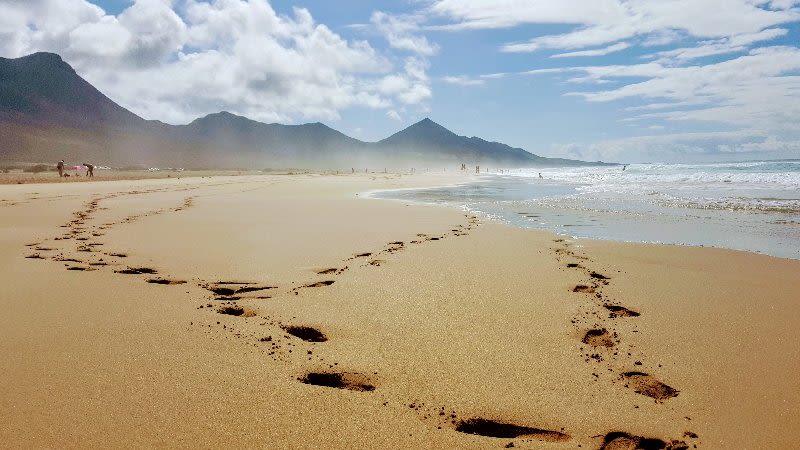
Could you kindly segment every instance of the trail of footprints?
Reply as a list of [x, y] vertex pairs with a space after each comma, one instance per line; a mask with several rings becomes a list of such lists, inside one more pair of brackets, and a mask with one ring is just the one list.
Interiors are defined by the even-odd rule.
[[[375, 391], [379, 386], [377, 372], [370, 374], [342, 370], [336, 362], [330, 362], [314, 351], [329, 339], [322, 330], [307, 324], [299, 323], [295, 317], [285, 322], [268, 316], [261, 316], [249, 304], [253, 301], [270, 299], [281, 288], [250, 281], [207, 281], [191, 281], [211, 295], [197, 308], [257, 322], [258, 326], [270, 331], [260, 333], [240, 328], [229, 322], [216, 321], [216, 325], [235, 338], [251, 340], [254, 346], [276, 361], [293, 362], [303, 359], [314, 367], [297, 377], [297, 381], [309, 385], [367, 393]], [[127, 275], [146, 275], [145, 282], [168, 286], [184, 285], [190, 281], [161, 277], [156, 269], [123, 265], [120, 260], [128, 256], [121, 252], [100, 252], [97, 248], [104, 244], [96, 241], [111, 227], [135, 221], [143, 217], [184, 210], [193, 206], [193, 197], [188, 196], [180, 206], [160, 209], [137, 215], [128, 216], [116, 221], [87, 227], [103, 201], [123, 195], [135, 195], [163, 191], [155, 189], [147, 191], [134, 191], [95, 198], [86, 203], [84, 210], [75, 213], [75, 218], [61, 227], [68, 229], [63, 235], [51, 239], [55, 245], [72, 240], [76, 242], [75, 251], [99, 257], [88, 260], [71, 256], [68, 251], [40, 242], [26, 244], [36, 252], [24, 257], [31, 259], [52, 260], [64, 263], [68, 271], [91, 271], [113, 265], [115, 273]], [[446, 428], [462, 433], [507, 440], [506, 447], [538, 442], [563, 442], [572, 438], [564, 429], [556, 430], [482, 417], [462, 417], [454, 410], [447, 410], [442, 406], [431, 408], [420, 402], [412, 402], [406, 406], [440, 429]], [[476, 216], [466, 215], [466, 224], [458, 225], [445, 234], [433, 235], [421, 233], [408, 242], [394, 241], [377, 251], [357, 253], [343, 261], [344, 266], [316, 270], [316, 275], [335, 276], [351, 269], [351, 265], [364, 268], [381, 266], [387, 263], [389, 257], [413, 246], [466, 235], [480, 224]], [[586, 353], [587, 360], [603, 361], [620, 342], [618, 334], [595, 312], [587, 312], [572, 319], [575, 326], [583, 326], [594, 315], [593, 328], [586, 330], [581, 341], [593, 350]], [[601, 449], [665, 449], [676, 450], [689, 448], [684, 441], [666, 441], [613, 431], [602, 436]], [[591, 295], [607, 313], [607, 319], [637, 317], [639, 313], [604, 299], [600, 288], [609, 282], [605, 276], [589, 271], [589, 282], [573, 289], [574, 293]], [[676, 390], [641, 371], [626, 371], [620, 375], [630, 388], [659, 402], [679, 394]], [[323, 288], [334, 284], [335, 280], [326, 279], [302, 284], [284, 293], [299, 295], [305, 289]], [[565, 246], [553, 250], [557, 257], [567, 256], [582, 260], [588, 259], [569, 250]], [[585, 270], [581, 264], [569, 262], [568, 267]], [[698, 439], [694, 433], [687, 432], [683, 438]], [[602, 357], [596, 349], [607, 349]], [[205, 326], [211, 330], [215, 324], [210, 323]], [[382, 405], [388, 406], [391, 401], [385, 400]]]
[[[617, 320], [639, 317], [640, 313], [609, 299], [603, 291], [604, 287], [609, 285], [611, 278], [586, 267], [591, 260], [571, 249], [565, 239], [555, 239], [557, 247], [550, 249], [558, 262], [579, 260], [580, 262], [565, 262], [566, 268], [582, 271], [586, 277], [584, 282], [573, 287], [571, 292], [582, 297], [583, 302], [579, 304], [579, 310], [571, 321], [584, 346], [580, 347], [582, 357], [587, 363], [599, 366], [592, 374], [596, 380], [607, 375], [612, 375], [612, 383], [620, 382], [626, 387], [641, 395], [651, 398], [657, 403], [662, 403], [678, 395], [679, 391], [663, 382], [653, 375], [641, 370], [631, 370], [630, 367], [643, 367], [644, 355], [635, 354], [634, 346], [623, 344], [623, 338], [615, 325]], [[664, 441], [660, 439], [635, 436], [618, 431], [606, 434], [601, 449], [676, 449], [689, 448], [688, 440], [696, 448], [698, 436], [690, 431], [686, 431], [680, 440]], [[639, 332], [633, 328], [632, 332]]]
[[[586, 281], [573, 287], [572, 293], [583, 294], [586, 301], [579, 305], [581, 311], [570, 320], [581, 336], [581, 342], [587, 346], [581, 348], [585, 361], [595, 363], [606, 362], [606, 372], [615, 373], [624, 384], [638, 393], [652, 398], [658, 403], [678, 395], [679, 391], [658, 380], [654, 376], [639, 370], [618, 370], [619, 367], [630, 363], [624, 360], [636, 359], [631, 363], [635, 366], [643, 366], [642, 362], [635, 357], [630, 346], [624, 352], [621, 348], [622, 339], [615, 326], [615, 320], [638, 317], [639, 313], [608, 299], [602, 288], [610, 283], [610, 277], [586, 268], [584, 264], [571, 262], [566, 264], [567, 269], [576, 269], [585, 273]], [[589, 261], [587, 257], [581, 255], [570, 249], [564, 239], [558, 239], [554, 241], [561, 245], [552, 250], [558, 261], [562, 263], [565, 258]], [[598, 379], [604, 371], [596, 371], [593, 375]]]

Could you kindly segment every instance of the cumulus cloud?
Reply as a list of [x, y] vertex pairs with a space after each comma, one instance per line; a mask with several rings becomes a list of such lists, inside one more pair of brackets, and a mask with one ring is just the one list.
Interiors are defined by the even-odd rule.
[[[323, 24], [317, 23], [307, 9], [295, 8], [291, 16], [278, 15], [266, 0], [186, 0], [174, 3], [169, 0], [136, 0], [116, 17], [84, 0], [0, 1], [0, 55], [15, 57], [38, 51], [58, 52], [84, 77], [117, 102], [148, 119], [158, 119], [173, 123], [184, 123], [200, 115], [226, 110], [262, 121], [330, 120], [338, 118], [341, 110], [356, 107], [389, 109], [395, 104], [414, 104], [428, 99], [431, 94], [425, 63], [409, 57], [398, 68], [391, 55], [381, 54], [366, 41], [345, 39]], [[418, 44], [419, 53], [425, 54], [434, 48], [423, 39], [402, 41], [411, 30], [386, 18], [381, 25], [394, 31], [397, 46]]]

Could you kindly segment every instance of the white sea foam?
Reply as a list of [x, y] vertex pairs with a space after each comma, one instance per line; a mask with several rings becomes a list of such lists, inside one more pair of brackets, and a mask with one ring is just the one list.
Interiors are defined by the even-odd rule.
[[380, 194], [384, 196], [422, 202], [452, 204], [521, 227], [545, 229], [570, 236], [632, 241], [711, 246], [759, 252], [777, 256], [800, 259], [800, 160], [711, 164], [647, 164], [611, 167], [541, 168], [504, 171], [498, 176], [486, 176], [481, 182], [447, 187]]

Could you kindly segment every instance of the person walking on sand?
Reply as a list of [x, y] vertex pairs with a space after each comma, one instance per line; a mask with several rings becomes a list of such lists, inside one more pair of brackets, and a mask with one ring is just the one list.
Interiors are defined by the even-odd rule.
[[87, 163], [83, 163], [83, 167], [84, 165], [87, 169], [87, 173], [86, 176], [89, 177], [93, 177], [93, 173], [94, 165]]
[[57, 164], [57, 169], [59, 173], [59, 177], [62, 178], [64, 174], [64, 161], [62, 158]]

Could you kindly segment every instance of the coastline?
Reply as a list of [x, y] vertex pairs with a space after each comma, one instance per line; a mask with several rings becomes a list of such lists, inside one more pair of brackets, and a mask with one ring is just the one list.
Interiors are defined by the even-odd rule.
[[[2, 219], [0, 278], [7, 309], [2, 318], [1, 438], [11, 447], [248, 446], [354, 448], [501, 448], [510, 443], [523, 448], [599, 448], [608, 434], [616, 432], [707, 448], [788, 448], [798, 439], [800, 383], [783, 375], [800, 370], [798, 327], [800, 306], [786, 294], [800, 291], [799, 261], [719, 249], [567, 239], [551, 233], [483, 222], [446, 207], [363, 201], [356, 194], [374, 189], [412, 188], [458, 180], [464, 176], [375, 174], [334, 176], [312, 175], [194, 178], [0, 188]], [[516, 438], [479, 436], [456, 431], [476, 418], [532, 427], [540, 432]], [[308, 326], [325, 334], [326, 342], [307, 342], [287, 332], [291, 326]], [[315, 373], [336, 373], [343, 390], [303, 383]], [[117, 274], [115, 270], [153, 268], [157, 274]], [[227, 307], [243, 309], [240, 317], [216, 312]], [[210, 290], [241, 285], [225, 296]], [[679, 391], [671, 397], [654, 380]], [[641, 314], [633, 318], [608, 304]], [[148, 278], [186, 284], [147, 283]]]

